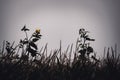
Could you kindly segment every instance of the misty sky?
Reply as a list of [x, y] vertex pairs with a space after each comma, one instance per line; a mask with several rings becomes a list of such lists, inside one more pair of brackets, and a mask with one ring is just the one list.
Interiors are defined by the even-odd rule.
[[120, 0], [0, 0], [0, 44], [1, 42], [1, 45], [3, 40], [7, 40], [11, 42], [15, 40], [17, 44], [18, 43], [20, 39], [24, 37], [24, 33], [19, 30], [26, 24], [30, 30], [29, 34], [33, 33], [36, 28], [40, 28], [41, 30], [42, 38], [39, 43], [39, 47], [44, 46], [48, 41], [48, 48], [50, 49], [54, 49], [59, 48], [59, 43], [61, 39], [62, 41], [62, 46], [65, 50], [69, 44], [75, 43], [79, 35], [78, 36], [78, 31], [80, 28], [84, 28], [92, 33], [90, 33], [90, 34], [92, 38], [95, 38], [96, 40], [92, 45], [98, 54], [102, 54], [105, 46], [107, 47], [109, 46], [113, 46], [117, 44], [119, 49], [120, 45], [120, 40], [119, 36], [120, 32]]

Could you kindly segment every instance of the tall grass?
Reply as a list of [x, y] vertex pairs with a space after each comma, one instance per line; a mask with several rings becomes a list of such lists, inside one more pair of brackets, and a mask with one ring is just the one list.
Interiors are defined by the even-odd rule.
[[[82, 33], [81, 32], [80, 35], [80, 39], [83, 38], [83, 43], [82, 41], [78, 39], [76, 42], [76, 47], [77, 48], [73, 49], [73, 44], [68, 46], [66, 50], [67, 51], [62, 51], [61, 40], [60, 43], [60, 48], [50, 52], [48, 56], [47, 45], [47, 44], [39, 50], [38, 50], [36, 45], [35, 42], [39, 40], [41, 38], [40, 31], [38, 30], [29, 38], [28, 39], [27, 32], [29, 29], [28, 29], [24, 26], [22, 29], [22, 31], [24, 31], [26, 35], [26, 38], [22, 40], [21, 40], [19, 44], [15, 46], [14, 45], [15, 42], [11, 43], [7, 41], [3, 41], [2, 49], [0, 51], [0, 80], [120, 80], [120, 75], [119, 77], [120, 71], [120, 60], [119, 56], [120, 56], [117, 52], [117, 48], [113, 49], [112, 47], [110, 48], [108, 48], [107, 53], [105, 49], [104, 53], [104, 57], [101, 59], [97, 59], [95, 54], [92, 48], [87, 41], [87, 39], [89, 38], [89, 42], [90, 41], [94, 41], [94, 39], [90, 39], [88, 36], [87, 38], [86, 35], [86, 31], [83, 29], [81, 29]], [[85, 31], [85, 35], [84, 33]], [[20, 54], [21, 52], [21, 56]], [[72, 56], [73, 54], [73, 58]]]

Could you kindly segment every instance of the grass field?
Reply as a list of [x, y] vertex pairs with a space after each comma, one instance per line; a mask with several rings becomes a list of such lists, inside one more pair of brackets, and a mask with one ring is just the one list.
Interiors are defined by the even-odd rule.
[[48, 54], [47, 49], [47, 44], [42, 48], [41, 48], [39, 52], [37, 45], [35, 44], [42, 36], [39, 29], [34, 32], [29, 39], [26, 32], [30, 29], [27, 29], [25, 25], [21, 30], [21, 31], [25, 32], [25, 34], [26, 38], [19, 41], [21, 42], [14, 46], [14, 42], [12, 43], [11, 43], [7, 41], [3, 41], [3, 43], [2, 47], [0, 51], [0, 80], [120, 80], [120, 60], [119, 56], [120, 56], [117, 52], [117, 48], [112, 48], [112, 47], [107, 49], [102, 53], [104, 54], [103, 58], [99, 59], [96, 58], [96, 54], [94, 51], [94, 50], [90, 44], [91, 41], [96, 41], [93, 39], [89, 38], [88, 33], [88, 31], [83, 30], [85, 29], [80, 29], [79, 32], [80, 35], [78, 40], [76, 42], [76, 48], [77, 49], [73, 50], [73, 44], [68, 47], [66, 51], [62, 52], [61, 47], [62, 49], [61, 42], [60, 44], [60, 48], [58, 49], [56, 49]]

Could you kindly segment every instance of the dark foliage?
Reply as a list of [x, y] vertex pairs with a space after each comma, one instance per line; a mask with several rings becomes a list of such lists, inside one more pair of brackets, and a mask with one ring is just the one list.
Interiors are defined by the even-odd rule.
[[[69, 46], [65, 52], [62, 52], [61, 41], [60, 44], [60, 48], [55, 50], [48, 55], [47, 50], [47, 43], [44, 48], [40, 48], [42, 49], [38, 52], [38, 48], [36, 44], [36, 43], [41, 37], [40, 31], [39, 29], [34, 32], [30, 38], [28, 38], [27, 33], [28, 32], [25, 32], [30, 30], [25, 26], [20, 30], [23, 31], [24, 31], [26, 35], [25, 39], [21, 39], [18, 45], [14, 46], [14, 42], [11, 44], [10, 42], [6, 41], [3, 42], [3, 47], [0, 51], [0, 80], [120, 80], [120, 61], [119, 57], [120, 55], [116, 52], [117, 50], [115, 46], [115, 49], [111, 48], [110, 50], [108, 47], [108, 51], [104, 53], [106, 55], [102, 58], [104, 59], [97, 59], [94, 50], [90, 44], [91, 41], [95, 41], [95, 39], [91, 39], [88, 34], [88, 31], [85, 31], [85, 29], [80, 29], [79, 32], [79, 38], [76, 43], [76, 48], [74, 52], [73, 49], [73, 44]], [[70, 56], [73, 54], [73, 57]]]

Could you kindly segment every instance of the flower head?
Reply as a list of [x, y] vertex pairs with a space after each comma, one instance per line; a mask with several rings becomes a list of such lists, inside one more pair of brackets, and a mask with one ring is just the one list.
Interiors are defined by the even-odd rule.
[[36, 29], [36, 31], [34, 31], [38, 34], [40, 34], [40, 29]]

